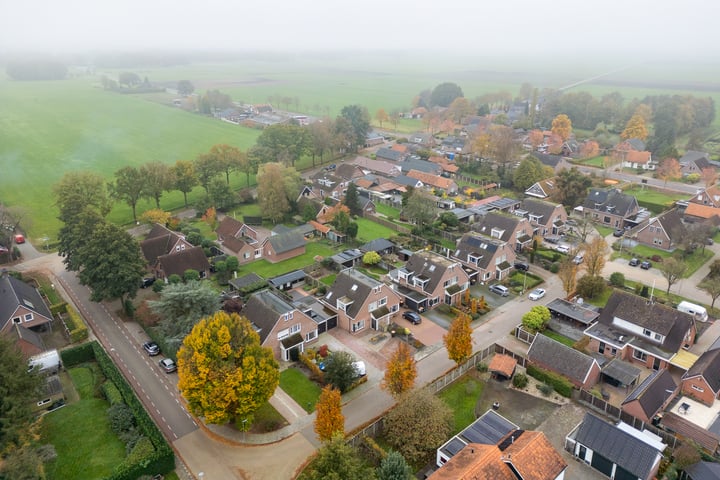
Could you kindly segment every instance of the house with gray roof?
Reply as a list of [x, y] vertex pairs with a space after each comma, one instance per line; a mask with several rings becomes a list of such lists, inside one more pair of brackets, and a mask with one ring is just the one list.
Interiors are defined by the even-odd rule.
[[653, 372], [634, 389], [623, 401], [621, 405], [621, 410], [647, 423], [651, 423], [654, 417], [666, 407], [676, 396], [679, 390], [679, 386], [675, 382], [672, 376], [668, 370], [661, 370]]
[[291, 350], [296, 349], [300, 354], [304, 351], [307, 344], [316, 342], [318, 335], [318, 323], [278, 293], [270, 290], [263, 290], [254, 293], [250, 296], [242, 311], [243, 315], [252, 322], [253, 327], [260, 336], [261, 345], [272, 349], [276, 359], [283, 361], [291, 361]]
[[508, 276], [516, 259], [516, 252], [507, 242], [471, 232], [463, 235], [460, 240], [456, 249], [451, 256], [467, 267], [467, 271], [472, 284], [476, 281], [485, 282], [492, 280], [502, 280]]
[[597, 322], [585, 330], [584, 334], [590, 338], [587, 350], [600, 353], [609, 358], [618, 358], [653, 370], [668, 369], [673, 363], [674, 357], [683, 349], [688, 349], [694, 344], [696, 333], [695, 321], [691, 315], [667, 306], [633, 294], [618, 290], [614, 290], [598, 318]]
[[262, 245], [262, 257], [272, 263], [276, 263], [304, 254], [306, 250], [306, 240], [302, 234], [294, 231], [291, 231], [286, 233], [278, 235], [273, 235], [266, 238]]
[[353, 268], [349, 268], [340, 272], [337, 276], [332, 286], [322, 299], [323, 303], [337, 313], [337, 322], [338, 326], [352, 333], [363, 332], [368, 327], [374, 330], [386, 331], [391, 321], [397, 314], [400, 308], [401, 298], [390, 286], [363, 273]]
[[720, 463], [705, 461], [701, 461], [685, 468], [682, 475], [683, 480], [720, 480]]
[[528, 219], [509, 214], [494, 212], [488, 212], [472, 225], [471, 230], [488, 237], [506, 242], [515, 250], [519, 252], [530, 245], [532, 241], [533, 227]]
[[554, 195], [558, 191], [557, 184], [557, 178], [553, 177], [536, 182], [525, 191], [525, 195], [541, 199], [546, 199]]
[[672, 209], [661, 214], [661, 215], [652, 217], [644, 221], [638, 226], [633, 229], [629, 235], [639, 243], [647, 246], [673, 252], [686, 234], [686, 228], [682, 220], [682, 216], [676, 209]]
[[590, 413], [586, 413], [583, 421], [567, 435], [565, 445], [566, 449], [579, 459], [606, 476], [618, 480], [653, 480], [657, 474], [665, 447], [658, 437], [635, 429], [621, 422], [616, 425], [611, 424]]
[[22, 353], [24, 358], [28, 359], [33, 356], [38, 355], [47, 350], [41, 336], [36, 332], [19, 324], [12, 324], [10, 328], [6, 333], [6, 337], [10, 338], [13, 343], [17, 346]]
[[[373, 173], [389, 177], [394, 177], [401, 174], [401, 169], [399, 165], [392, 162], [380, 160], [375, 160], [360, 156], [357, 156], [352, 163], [358, 167], [366, 173]], [[400, 155], [401, 153], [390, 149], [385, 149]]]
[[37, 329], [53, 322], [53, 316], [36, 288], [10, 275], [4, 270], [0, 276], [0, 334], [8, 334], [16, 324], [28, 329]]
[[391, 272], [391, 277], [396, 284], [395, 290], [405, 298], [404, 302], [407, 307], [421, 312], [434, 307], [441, 303], [452, 305], [457, 305], [460, 301], [462, 293], [469, 287], [470, 279], [468, 274], [461, 263], [455, 259], [448, 258], [430, 251], [421, 250], [413, 254], [404, 267]]
[[165, 227], [159, 224], [154, 224], [144, 241], [140, 244], [141, 250], [147, 262], [151, 267], [155, 264], [160, 256], [181, 252], [194, 246], [185, 239], [184, 236]]
[[532, 365], [561, 375], [568, 379], [576, 388], [590, 389], [598, 382], [601, 372], [601, 368], [597, 360], [583, 353], [542, 334], [536, 334], [527, 354], [527, 359]]
[[466, 446], [470, 444], [491, 445], [496, 445], [509, 434], [519, 429], [519, 427], [504, 417], [493, 410], [489, 410], [473, 422], [438, 448], [436, 454], [436, 466], [441, 467]]
[[203, 248], [199, 246], [196, 246], [158, 257], [155, 266], [150, 266], [156, 278], [161, 279], [167, 283], [170, 276], [175, 275], [183, 277], [186, 271], [191, 270], [197, 271], [201, 279], [209, 277], [210, 271], [210, 265]]
[[251, 231], [257, 236], [255, 230], [241, 222], [229, 216], [224, 216], [216, 229], [218, 240], [224, 252], [237, 257], [241, 264], [249, 262], [261, 257], [261, 252], [256, 239], [247, 235]]
[[682, 390], [683, 394], [691, 397], [709, 406], [713, 405], [715, 400], [720, 396], [720, 349], [712, 349], [703, 353], [693, 365], [682, 377]]
[[405, 186], [409, 186], [415, 188], [422, 188], [425, 184], [423, 182], [417, 179], [409, 177], [405, 175], [398, 175], [391, 180], [398, 184]]
[[399, 163], [403, 173], [407, 173], [411, 170], [415, 170], [434, 175], [440, 175], [443, 173], [443, 169], [439, 164], [419, 159], [409, 158]]
[[702, 174], [702, 169], [713, 167], [710, 161], [710, 156], [707, 152], [703, 152], [688, 150], [678, 161], [681, 167], [681, 171], [684, 177], [691, 174]]
[[513, 213], [518, 216], [528, 219], [533, 227], [535, 235], [547, 236], [548, 235], [560, 235], [566, 231], [567, 214], [563, 205], [556, 203], [548, 202], [533, 198], [525, 198], [515, 209]]
[[376, 158], [379, 160], [386, 160], [394, 162], [401, 162], [405, 159], [406, 155], [405, 153], [391, 148], [383, 147], [378, 149], [376, 153]]
[[566, 160], [562, 155], [557, 155], [538, 152], [533, 152], [532, 155], [540, 161], [543, 165], [548, 166], [552, 168], [556, 174], [563, 170], [570, 169], [574, 166]]
[[633, 221], [640, 210], [637, 199], [633, 196], [622, 193], [619, 189], [600, 189], [592, 188], [589, 193], [583, 205], [583, 210], [586, 216], [590, 216], [592, 220], [600, 224], [613, 228], [623, 228], [627, 225], [634, 226], [638, 223]]

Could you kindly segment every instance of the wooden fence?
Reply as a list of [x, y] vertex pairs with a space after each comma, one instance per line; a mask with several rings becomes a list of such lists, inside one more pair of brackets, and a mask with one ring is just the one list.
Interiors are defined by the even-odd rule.
[[523, 355], [519, 354], [507, 349], [503, 346], [495, 344], [495, 353], [507, 355], [513, 357], [521, 367], [526, 368], [527, 364], [527, 358]]
[[536, 335], [526, 330], [521, 325], [516, 328], [515, 333], [515, 337], [519, 340], [523, 342], [528, 344], [532, 344]]

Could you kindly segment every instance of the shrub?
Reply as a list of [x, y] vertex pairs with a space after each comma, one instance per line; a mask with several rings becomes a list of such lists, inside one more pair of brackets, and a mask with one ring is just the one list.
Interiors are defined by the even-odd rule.
[[528, 383], [528, 379], [527, 375], [523, 374], [516, 374], [513, 378], [512, 382], [514, 387], [521, 389], [525, 388], [526, 387]]
[[300, 361], [310, 370], [311, 374], [311, 379], [323, 383], [324, 381], [324, 373], [320, 370], [318, 365], [307, 355], [304, 353], [300, 353]]
[[553, 386], [552, 386], [548, 384], [544, 383], [537, 386], [537, 387], [541, 392], [544, 396], [549, 396], [554, 390]]
[[555, 262], [551, 264], [550, 269], [551, 273], [556, 274], [558, 273], [559, 269], [559, 263], [557, 262]]
[[532, 365], [527, 366], [527, 374], [542, 382], [550, 385], [561, 395], [570, 398], [572, 394], [573, 386], [570, 381], [559, 375], [539, 368]]
[[66, 324], [69, 331], [70, 341], [73, 343], [82, 341], [88, 338], [88, 331], [87, 327], [77, 311], [69, 305], [66, 308]]
[[613, 272], [610, 276], [610, 284], [617, 287], [624, 287], [625, 283], [625, 278], [623, 273], [619, 272]]
[[85, 343], [71, 348], [65, 349], [60, 351], [60, 356], [65, 367], [65, 368], [69, 368], [85, 362], [93, 360], [95, 356], [92, 343]]
[[111, 406], [119, 403], [123, 403], [123, 398], [120, 392], [113, 382], [109, 381], [105, 381], [102, 385], [102, 391], [106, 400], [110, 403]]
[[61, 313], [66, 313], [67, 306], [68, 306], [66, 302], [60, 302], [62, 303], [55, 304], [50, 307], [50, 312], [54, 315], [63, 314]]
[[488, 365], [484, 363], [479, 363], [476, 367], [477, 371], [483, 373], [487, 372], [488, 370]]
[[135, 425], [135, 419], [132, 410], [124, 402], [120, 402], [111, 405], [107, 412], [110, 425], [115, 434], [119, 436], [123, 433], [131, 430]]
[[321, 356], [319, 357], [325, 358], [327, 357], [329, 353], [328, 346], [325, 344], [319, 347], [318, 354]]

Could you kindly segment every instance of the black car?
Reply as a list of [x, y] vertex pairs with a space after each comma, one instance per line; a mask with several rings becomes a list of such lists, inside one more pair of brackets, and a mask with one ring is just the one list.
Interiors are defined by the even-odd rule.
[[153, 285], [155, 283], [156, 279], [155, 277], [145, 277], [147, 278], [143, 278], [141, 282], [141, 288], [146, 288]]
[[639, 265], [640, 263], [640, 261], [636, 258], [632, 258], [629, 262], [629, 266], [633, 266], [634, 267]]
[[523, 262], [516, 262], [515, 261], [514, 268], [521, 271], [529, 271], [529, 266], [527, 263]]
[[624, 234], [624, 230], [622, 229], [617, 229], [613, 231], [613, 236], [618, 237], [622, 237]]
[[156, 342], [150, 341], [143, 344], [143, 349], [147, 352], [149, 356], [155, 356], [159, 354], [160, 353], [160, 349]]
[[422, 321], [422, 319], [420, 315], [414, 312], [409, 311], [405, 311], [402, 316], [403, 318], [408, 320], [412, 323], [416, 325], [420, 324]]
[[643, 261], [640, 265], [641, 270], [642, 269], [649, 270], [652, 266], [651, 262], [647, 261]]

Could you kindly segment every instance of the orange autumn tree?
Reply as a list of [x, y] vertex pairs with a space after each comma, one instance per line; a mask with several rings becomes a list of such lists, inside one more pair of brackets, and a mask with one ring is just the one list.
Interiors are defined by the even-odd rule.
[[270, 399], [279, 383], [279, 367], [271, 349], [260, 345], [260, 336], [245, 317], [220, 311], [199, 321], [184, 340], [178, 352], [178, 388], [188, 404], [189, 410], [195, 415], [204, 417], [206, 423], [221, 424], [238, 420], [247, 420], [242, 423], [248, 427], [252, 424], [254, 413]]
[[470, 316], [465, 314], [460, 314], [452, 323], [447, 333], [442, 337], [448, 353], [448, 357], [459, 365], [465, 362], [469, 358], [472, 353], [472, 330], [470, 324]]
[[552, 125], [551, 129], [552, 133], [558, 135], [564, 141], [571, 137], [572, 129], [572, 123], [569, 117], [565, 114], [558, 114], [552, 121]]
[[316, 410], [315, 431], [322, 442], [330, 440], [336, 435], [344, 436], [344, 417], [342, 413], [341, 398], [340, 391], [336, 389], [331, 385], [327, 385], [322, 389], [321, 394], [316, 405]]
[[384, 379], [381, 386], [396, 398], [413, 388], [417, 374], [416, 362], [406, 343], [399, 343], [398, 347], [386, 364]]

